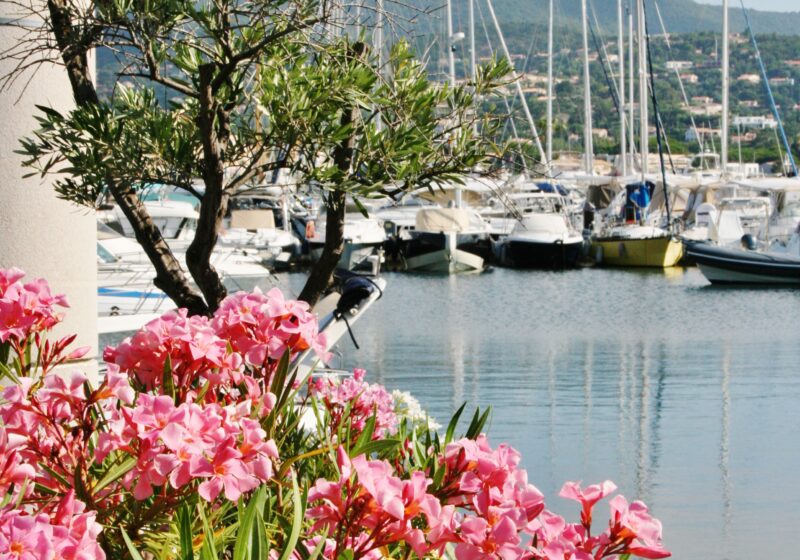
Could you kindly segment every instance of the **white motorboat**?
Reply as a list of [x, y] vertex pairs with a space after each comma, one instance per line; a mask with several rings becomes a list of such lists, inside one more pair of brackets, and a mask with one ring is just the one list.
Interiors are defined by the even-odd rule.
[[516, 268], [565, 268], [575, 266], [584, 243], [583, 236], [574, 228], [565, 212], [563, 197], [557, 193], [537, 192], [510, 196], [523, 203], [518, 206], [523, 213], [521, 218], [515, 225], [510, 234], [502, 238], [494, 244], [493, 249], [495, 257], [500, 265]]
[[[153, 267], [141, 246], [133, 240], [119, 235], [98, 222], [98, 239], [97, 243], [98, 263], [97, 267], [98, 281], [99, 314], [153, 313], [164, 309], [163, 305], [171, 305], [171, 301], [159, 290], [152, 285], [152, 280], [155, 275]], [[228, 291], [251, 290], [257, 286], [264, 288], [268, 286], [270, 273], [261, 263], [259, 257], [245, 254], [235, 249], [222, 247], [215, 250], [212, 256], [211, 263], [220, 275]], [[173, 253], [185, 269], [185, 253]]]
[[279, 262], [285, 265], [300, 253], [301, 245], [299, 239], [287, 228], [288, 224], [283, 228], [276, 228], [273, 210], [266, 208], [232, 210], [228, 226], [219, 237], [220, 246], [240, 249], [246, 252], [252, 251], [258, 255], [265, 266], [272, 266]]
[[[345, 218], [344, 231], [344, 249], [338, 267], [348, 270], [367, 269], [374, 268], [372, 258], [383, 245], [386, 239], [386, 235], [382, 224], [378, 219], [366, 218], [360, 214], [347, 214]], [[323, 212], [316, 222], [310, 222], [306, 230], [306, 238], [308, 242], [311, 257], [315, 261], [320, 258], [326, 241], [326, 220]]]
[[489, 256], [489, 227], [477, 212], [468, 208], [452, 208], [422, 207], [417, 211], [414, 230], [409, 232], [409, 239], [402, 248], [406, 270], [444, 273], [473, 272], [482, 271], [485, 266], [484, 256]]

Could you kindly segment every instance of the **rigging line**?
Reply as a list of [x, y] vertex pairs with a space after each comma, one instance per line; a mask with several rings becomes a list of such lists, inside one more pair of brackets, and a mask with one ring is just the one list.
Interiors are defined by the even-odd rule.
[[[787, 139], [783, 125], [772, 92], [757, 42], [750, 23], [748, 12], [744, 6], [743, 0], [740, 0], [747, 27], [750, 34], [755, 53], [765, 85], [773, 114], [778, 124], [781, 136], [788, 155], [793, 175], [797, 176], [798, 172], [792, 151]], [[783, 155], [782, 157], [781, 166], [784, 170], [783, 159]]]
[[671, 213], [669, 201], [669, 192], [666, 177], [666, 171], [663, 152], [662, 138], [661, 134], [662, 130], [661, 123], [654, 84], [652, 59], [651, 44], [647, 20], [647, 10], [643, 1], [642, 7], [648, 69], [649, 80], [651, 87], [651, 97], [656, 118], [657, 138], [660, 166], [664, 191], [665, 206], [667, 217], [667, 228], [671, 233], [672, 227]]
[[[690, 122], [696, 139], [700, 147], [700, 151], [703, 152], [703, 146], [694, 117], [690, 110], [690, 106], [687, 94], [680, 74], [680, 70], [676, 67], [674, 70], [679, 84], [679, 88], [681, 92], [684, 105], [689, 113]], [[660, 12], [657, 0], [654, 3], [662, 31], [667, 47], [667, 61], [670, 61], [671, 46], [667, 32], [662, 18]]]
[[[588, 1], [594, 23], [594, 27], [589, 21], [589, 28], [592, 35], [594, 45], [598, 53], [605, 78], [609, 88], [615, 108], [619, 113], [619, 92], [617, 88], [616, 79], [613, 68], [610, 63], [605, 42], [602, 37], [602, 30], [595, 10], [593, 0]], [[597, 36], [595, 33], [595, 27], [597, 30]], [[600, 38], [598, 41], [598, 34]]]
[[[520, 139], [513, 115], [511, 107], [506, 96], [501, 96], [503, 100], [507, 113], [509, 116], [504, 126], [502, 134], [506, 132], [508, 125], [511, 126], [513, 136], [515, 140], [520, 141]], [[476, 1], [476, 6], [478, 9], [478, 14], [487, 44], [491, 56], [494, 57], [495, 52], [492, 46], [491, 41], [486, 23], [481, 6], [481, 3]], [[526, 172], [528, 171], [524, 156], [523, 154], [522, 159], [523, 167]], [[513, 99], [516, 99], [516, 92], [515, 94]]]
[[605, 48], [600, 45], [593, 25], [590, 22], [589, 28], [595, 48], [598, 54], [599, 60], [607, 86], [611, 95], [612, 101], [616, 112], [619, 113], [619, 101], [618, 94], [614, 78], [609, 76], [608, 70], [606, 66], [606, 59], [604, 55]]

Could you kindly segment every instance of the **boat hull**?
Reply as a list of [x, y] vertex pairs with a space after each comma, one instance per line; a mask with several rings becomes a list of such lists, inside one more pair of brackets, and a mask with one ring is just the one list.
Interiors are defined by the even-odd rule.
[[553, 269], [570, 268], [576, 266], [583, 244], [582, 242], [570, 243], [547, 243], [507, 239], [499, 243], [498, 253], [499, 263], [503, 266], [514, 268], [539, 269]]
[[[357, 270], [361, 268], [369, 268], [368, 260], [384, 243], [356, 243], [345, 241], [343, 252], [341, 257], [337, 266], [348, 270]], [[315, 263], [320, 259], [324, 247], [324, 243], [309, 243], [310, 256]]]
[[683, 254], [683, 246], [681, 242], [669, 236], [661, 237], [637, 238], [619, 238], [597, 239], [592, 242], [592, 253], [596, 254], [598, 247], [602, 252], [602, 264], [606, 266], [627, 267], [641, 267], [668, 268], [677, 265]]
[[403, 250], [404, 266], [406, 270], [449, 274], [467, 272], [479, 272], [485, 268], [485, 260], [483, 254], [488, 253], [486, 238], [479, 234], [469, 234], [454, 232], [443, 233], [415, 232], [413, 238], [407, 242]]
[[714, 284], [749, 284], [795, 286], [800, 286], [800, 258], [784, 257], [739, 249], [730, 249], [702, 244], [693, 246], [689, 249], [690, 255], [706, 278]]

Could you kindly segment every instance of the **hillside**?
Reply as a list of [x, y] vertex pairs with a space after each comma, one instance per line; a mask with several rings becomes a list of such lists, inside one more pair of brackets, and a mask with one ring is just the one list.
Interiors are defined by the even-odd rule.
[[[691, 0], [661, 0], [658, 4], [668, 32], [673, 33], [709, 31], [721, 31], [722, 13], [722, 6], [699, 4]], [[502, 24], [513, 23], [546, 23], [548, 0], [493, 0], [497, 15]], [[775, 12], [750, 10], [751, 22], [756, 33], [775, 33], [787, 35], [800, 35], [800, 11], [792, 12]], [[581, 0], [556, 0], [556, 14], [560, 25], [579, 25], [581, 9]], [[593, 6], [602, 27], [616, 26], [617, 16], [617, 0], [589, 0]], [[739, 3], [733, 0], [729, 9], [731, 31], [736, 32], [745, 30], [745, 23]], [[467, 0], [453, 0], [454, 19], [466, 22], [467, 16]], [[653, 0], [647, 0], [646, 7], [653, 26], [651, 29], [657, 29], [656, 9]], [[426, 7], [444, 5], [444, 0], [416, 0], [414, 5]], [[480, 2], [484, 11], [486, 10], [484, 2]]]

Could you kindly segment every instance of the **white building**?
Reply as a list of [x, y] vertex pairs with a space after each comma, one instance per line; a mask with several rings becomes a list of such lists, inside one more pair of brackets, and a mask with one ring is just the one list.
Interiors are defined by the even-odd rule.
[[666, 61], [666, 68], [672, 70], [685, 70], [693, 68], [693, 62], [689, 61]]
[[733, 127], [740, 127], [744, 129], [750, 128], [753, 129], [774, 129], [777, 127], [777, 123], [774, 118], [767, 116], [734, 116], [731, 123]]

